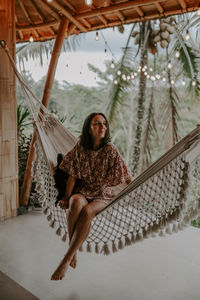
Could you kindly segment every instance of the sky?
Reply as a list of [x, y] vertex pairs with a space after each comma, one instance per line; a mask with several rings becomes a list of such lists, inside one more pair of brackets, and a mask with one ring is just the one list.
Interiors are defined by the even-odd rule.
[[[99, 31], [99, 41], [95, 41], [96, 32], [90, 32], [86, 34], [82, 34], [78, 38], [79, 41], [75, 51], [65, 53], [61, 53], [59, 59], [55, 76], [55, 78], [61, 82], [65, 80], [70, 83], [81, 84], [87, 86], [96, 86], [96, 78], [94, 73], [88, 70], [88, 63], [90, 63], [101, 69], [103, 72], [105, 69], [105, 60], [111, 60], [118, 61], [122, 54], [122, 48], [125, 46], [131, 27], [130, 25], [126, 25], [124, 34], [119, 33], [118, 29], [115, 28], [114, 31], [112, 28]], [[31, 72], [33, 79], [37, 81], [47, 74], [49, 62], [45, 57], [44, 60], [44, 64], [41, 69], [39, 61], [34, 61], [30, 58], [25, 64], [25, 69]], [[107, 52], [105, 54], [105, 47], [107, 48]]]

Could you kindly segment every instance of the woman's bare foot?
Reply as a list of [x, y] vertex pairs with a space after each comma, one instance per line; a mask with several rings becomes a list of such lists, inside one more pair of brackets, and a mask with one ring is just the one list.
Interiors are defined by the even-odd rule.
[[77, 253], [75, 253], [70, 263], [70, 266], [75, 269], [77, 265]]
[[63, 279], [68, 268], [70, 263], [63, 262], [65, 261], [63, 259], [57, 268], [54, 272], [51, 277], [51, 280], [61, 280]]

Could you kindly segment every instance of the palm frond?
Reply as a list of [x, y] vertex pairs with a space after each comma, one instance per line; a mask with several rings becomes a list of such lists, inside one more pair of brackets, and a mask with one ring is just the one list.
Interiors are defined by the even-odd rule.
[[[111, 86], [109, 96], [109, 100], [108, 104], [106, 108], [106, 111], [109, 121], [112, 122], [117, 108], [119, 104], [123, 102], [124, 95], [127, 91], [130, 86], [132, 86], [132, 82], [123, 80], [121, 76], [120, 77], [116, 74], [115, 74], [113, 82]], [[126, 45], [123, 49], [123, 55], [118, 65], [118, 70], [120, 70], [122, 74], [130, 74], [130, 67], [133, 63], [133, 48], [129, 47], [129, 45], [135, 25], [136, 24], [134, 24], [131, 29], [127, 40]], [[117, 80], [117, 84], [113, 84], [115, 80]], [[117, 68], [116, 71], [117, 73]]]
[[164, 107], [164, 112], [163, 112], [165, 124], [165, 134], [164, 138], [165, 146], [166, 150], [167, 150], [173, 146], [179, 140], [178, 127], [178, 120], [180, 119], [179, 114], [179, 104], [181, 100], [174, 86], [173, 87], [169, 81], [170, 86], [169, 88], [169, 92], [168, 101], [166, 101], [166, 105]]
[[30, 114], [28, 109], [20, 104], [19, 104], [17, 108], [17, 120], [18, 130], [23, 127], [25, 127], [33, 123], [31, 121], [30, 118]]
[[[18, 46], [16, 50], [16, 55], [20, 68], [22, 66], [24, 70], [24, 62], [28, 60], [30, 58], [34, 60], [38, 59], [39, 58], [40, 65], [43, 66], [44, 62], [44, 58], [49, 58], [51, 53], [52, 53], [55, 41], [55, 39], [43, 42], [35, 42], [23, 44]], [[69, 39], [64, 39], [62, 47], [61, 52], [65, 52], [75, 50], [75, 49], [81, 38], [80, 36], [73, 35], [68, 38]]]

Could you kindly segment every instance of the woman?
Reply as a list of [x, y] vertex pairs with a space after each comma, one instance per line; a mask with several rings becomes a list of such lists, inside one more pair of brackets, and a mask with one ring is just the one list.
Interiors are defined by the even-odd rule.
[[[60, 207], [64, 209], [69, 208], [67, 219], [70, 244], [67, 252], [52, 276], [51, 280], [61, 280], [64, 276], [69, 266], [76, 267], [76, 253], [86, 239], [90, 231], [91, 221], [95, 216], [99, 212], [107, 206], [114, 196], [112, 187], [124, 183], [129, 184], [132, 179], [130, 172], [124, 162], [118, 150], [110, 142], [110, 134], [108, 121], [103, 113], [91, 113], [86, 119], [83, 126], [80, 139], [75, 146], [64, 158], [60, 166], [64, 171], [68, 172], [69, 176], [66, 187], [65, 198], [59, 201]], [[76, 179], [81, 179], [81, 184], [75, 187]]]

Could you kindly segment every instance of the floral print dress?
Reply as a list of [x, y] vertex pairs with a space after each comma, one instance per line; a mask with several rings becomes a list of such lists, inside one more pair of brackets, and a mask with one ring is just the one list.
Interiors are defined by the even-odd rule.
[[80, 193], [84, 195], [89, 202], [94, 200], [97, 201], [102, 201], [109, 203], [115, 195], [112, 187], [113, 187], [132, 179], [130, 171], [127, 167], [118, 150], [113, 144], [109, 143], [97, 150], [87, 150], [81, 145], [79, 140], [74, 148], [65, 155], [61, 163], [59, 168], [63, 170], [73, 177], [81, 180], [81, 184], [77, 189], [76, 187], [75, 193]]

